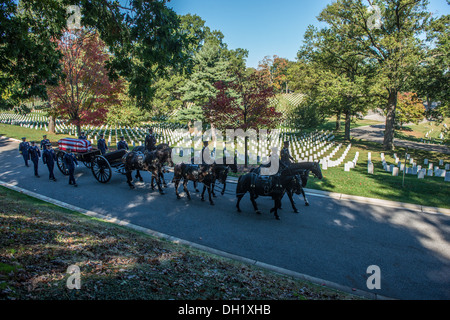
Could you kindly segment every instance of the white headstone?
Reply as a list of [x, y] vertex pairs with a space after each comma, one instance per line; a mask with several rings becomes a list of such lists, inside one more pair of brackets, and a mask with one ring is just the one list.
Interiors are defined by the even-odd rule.
[[344, 166], [344, 171], [350, 171], [350, 167], [349, 163], [345, 163]]
[[426, 169], [422, 169], [418, 171], [418, 179], [424, 179], [425, 175]]
[[399, 168], [398, 167], [394, 167], [392, 171], [392, 175], [394, 176], [398, 176], [399, 170]]
[[427, 176], [433, 176], [433, 170], [432, 169], [428, 169], [427, 174]]
[[374, 172], [374, 166], [372, 162], [369, 162], [368, 165], [368, 172], [369, 174], [373, 174]]
[[428, 164], [428, 159], [424, 159], [424, 164]]
[[445, 177], [444, 181], [446, 182], [450, 182], [450, 171], [447, 171], [445, 175]]
[[439, 160], [439, 164], [441, 167], [444, 163], [444, 162], [441, 158], [441, 160]]

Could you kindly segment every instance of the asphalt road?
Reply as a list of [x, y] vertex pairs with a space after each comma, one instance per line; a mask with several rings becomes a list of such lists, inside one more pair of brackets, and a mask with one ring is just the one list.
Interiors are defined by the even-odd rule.
[[[351, 129], [351, 135], [353, 138], [365, 140], [374, 142], [382, 144], [384, 139], [385, 124], [378, 124], [376, 125], [364, 126]], [[438, 152], [446, 154], [450, 154], [450, 149], [446, 145], [423, 143], [394, 138], [394, 145], [397, 147], [406, 147], [412, 149], [416, 149], [421, 150]]]
[[[46, 167], [40, 163], [41, 178], [34, 177], [32, 167], [26, 168], [18, 151], [18, 142], [0, 138], [0, 180], [55, 199], [179, 238], [223, 251], [350, 287], [388, 297], [402, 299], [450, 299], [450, 216], [441, 214], [437, 215], [413, 211], [403, 208], [396, 209], [379, 205], [374, 205], [323, 197], [309, 196], [310, 207], [304, 207], [302, 198], [296, 198], [299, 214], [293, 213], [287, 198], [283, 200], [283, 208], [280, 214], [281, 220], [277, 222], [269, 211], [273, 204], [270, 199], [260, 197], [257, 201], [263, 213], [259, 215], [254, 213], [247, 194], [241, 202], [242, 214], [235, 210], [235, 197], [228, 193], [215, 199], [215, 206], [200, 200], [200, 195], [192, 192], [192, 201], [187, 200], [180, 187], [182, 199], [176, 200], [173, 184], [169, 185], [164, 196], [149, 188], [150, 173], [143, 173], [145, 183], [136, 183], [136, 189], [132, 190], [127, 186], [125, 176], [114, 172], [110, 183], [102, 184], [96, 181], [89, 170], [82, 165], [76, 169], [78, 188], [68, 185], [68, 179], [55, 168], [57, 182], [49, 181]], [[368, 289], [366, 283], [369, 276], [366, 269], [371, 265], [379, 266], [381, 273], [381, 289]], [[228, 184], [228, 191], [234, 191], [236, 185]], [[171, 181], [171, 174], [167, 174], [167, 180]], [[188, 186], [193, 191], [192, 183]]]

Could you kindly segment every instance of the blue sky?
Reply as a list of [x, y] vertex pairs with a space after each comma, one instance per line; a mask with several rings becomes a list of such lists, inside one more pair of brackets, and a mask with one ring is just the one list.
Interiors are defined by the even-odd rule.
[[[199, 0], [172, 0], [166, 5], [181, 15], [189, 13], [199, 15], [212, 30], [220, 30], [224, 35], [224, 40], [229, 49], [243, 48], [249, 51], [247, 66], [256, 68], [259, 62], [266, 56], [277, 56], [291, 60], [295, 60], [297, 52], [302, 42], [307, 26], [311, 24], [318, 25], [317, 15], [333, 0]], [[435, 15], [450, 14], [450, 7], [445, 0], [430, 0], [429, 10]]]

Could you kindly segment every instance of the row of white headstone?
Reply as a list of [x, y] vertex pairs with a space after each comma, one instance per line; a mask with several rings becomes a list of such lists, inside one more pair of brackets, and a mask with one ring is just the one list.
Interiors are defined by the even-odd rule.
[[[385, 159], [384, 153], [381, 153], [382, 164], [385, 171], [391, 172], [393, 176], [398, 176], [401, 171], [402, 173], [405, 169], [405, 174], [413, 175], [417, 175], [417, 179], [423, 179], [427, 176], [432, 176], [444, 178], [444, 181], [449, 182], [450, 180], [450, 164], [445, 164], [445, 169], [441, 169], [437, 166], [433, 168], [433, 163], [429, 163], [427, 158], [424, 161], [424, 165], [428, 165], [428, 169], [421, 166], [423, 165], [417, 165], [410, 156], [411, 155], [406, 156], [412, 166], [409, 167], [400, 161], [396, 154], [394, 154], [396, 165], [392, 164], [388, 165]], [[440, 160], [438, 165], [444, 165], [444, 161]]]
[[[351, 143], [347, 145], [346, 149], [344, 151], [338, 159], [334, 160], [332, 160], [332, 158], [338, 151], [342, 146], [342, 143], [341, 143], [335, 147], [329, 155], [321, 159], [320, 162], [323, 170], [327, 170], [328, 168], [340, 166], [344, 161], [347, 155], [351, 148]], [[349, 171], [345, 165], [344, 164], [344, 169], [345, 171]], [[356, 166], [356, 162], [354, 165]]]

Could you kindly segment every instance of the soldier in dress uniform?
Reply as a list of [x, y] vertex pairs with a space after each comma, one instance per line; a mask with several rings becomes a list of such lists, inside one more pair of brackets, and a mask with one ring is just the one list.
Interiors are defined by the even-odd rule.
[[56, 160], [56, 155], [52, 147], [51, 143], [46, 144], [46, 148], [43, 152], [42, 159], [44, 164], [46, 164], [49, 171], [49, 179], [55, 181], [56, 181], [53, 170], [54, 170], [54, 164]]
[[40, 177], [38, 173], [38, 165], [41, 154], [39, 147], [38, 148], [35, 144], [35, 141], [31, 141], [31, 145], [28, 151], [30, 158], [34, 165], [34, 173], [36, 177]]
[[29, 167], [28, 162], [29, 158], [29, 154], [28, 151], [30, 147], [30, 146], [29, 142], [26, 141], [26, 137], [24, 137], [23, 136], [22, 141], [19, 145], [19, 151], [21, 155], [22, 155], [26, 166]]
[[124, 136], [121, 136], [120, 139], [122, 139], [118, 142], [117, 149], [120, 150], [124, 149], [128, 151], [129, 149], [127, 142], [124, 140]]
[[87, 140], [87, 136], [86, 138], [85, 133], [83, 130], [80, 134], [80, 135], [78, 139], [80, 139]]
[[149, 134], [146, 136], [145, 141], [145, 149], [149, 151], [149, 152], [155, 150], [156, 148], [156, 139], [154, 135], [153, 134], [153, 130], [151, 127], [149, 130]]
[[48, 138], [47, 140], [47, 135], [43, 135], [43, 138], [40, 143], [40, 148], [42, 151], [46, 150], [47, 147], [46, 147], [49, 142], [50, 144], [50, 140]]
[[290, 163], [291, 165], [291, 160], [294, 161], [295, 159], [290, 155], [289, 148], [289, 141], [285, 141], [284, 143], [284, 147], [281, 151], [280, 156], [280, 161], [285, 167], [289, 167]]
[[71, 149], [66, 149], [67, 153], [64, 155], [63, 160], [65, 164], [69, 174], [69, 185], [73, 185], [76, 187], [78, 186], [75, 180], [74, 175], [75, 165], [78, 166], [78, 164], [77, 160], [75, 156], [71, 151]]
[[100, 134], [100, 138], [97, 143], [97, 148], [100, 150], [102, 155], [106, 154], [106, 150], [108, 150], [108, 147], [104, 138], [104, 135], [102, 134]]

